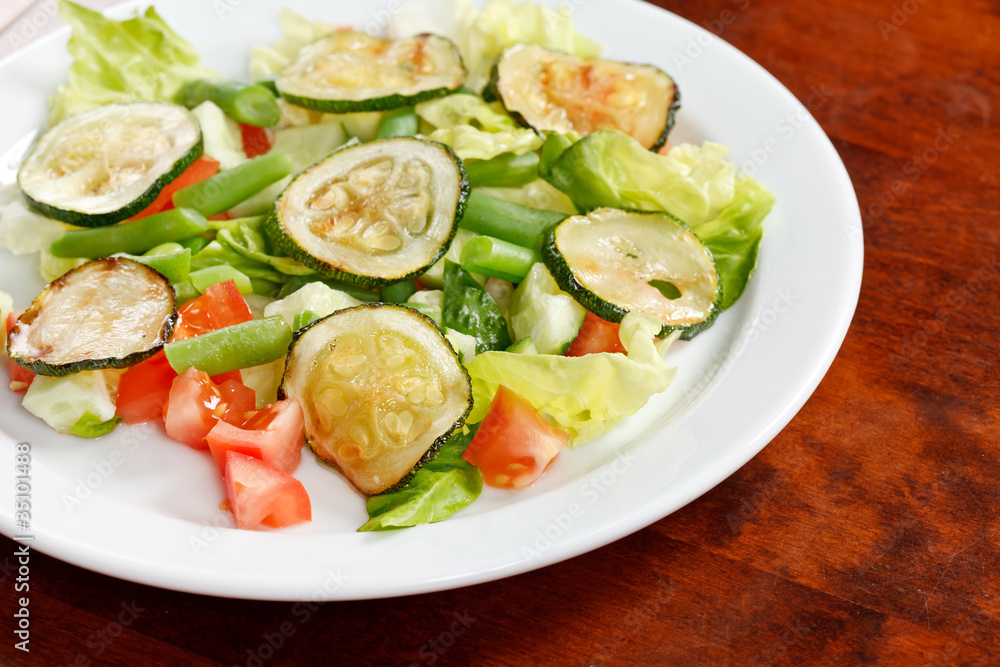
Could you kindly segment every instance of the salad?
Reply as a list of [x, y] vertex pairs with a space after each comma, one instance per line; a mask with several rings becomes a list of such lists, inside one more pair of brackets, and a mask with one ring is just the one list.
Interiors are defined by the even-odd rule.
[[[763, 185], [736, 172], [721, 144], [670, 146], [669, 134], [681, 104], [676, 82], [658, 68], [599, 58], [601, 47], [575, 32], [569, 15], [528, 3], [493, 0], [480, 10], [458, 0], [407, 4], [380, 37], [282, 12], [283, 39], [253, 49], [248, 82], [224, 81], [200, 65], [196, 51], [152, 10], [120, 23], [63, 0], [59, 12], [72, 25], [70, 81], [52, 95], [47, 128], [27, 153], [15, 183], [0, 188], [0, 245], [15, 253], [36, 252], [47, 286], [30, 305], [2, 302], [11, 390], [23, 392], [23, 406], [60, 432], [96, 438], [124, 424], [159, 421], [170, 438], [210, 454], [224, 481], [227, 505], [240, 528], [293, 526], [312, 517], [308, 493], [294, 475], [305, 445], [364, 496], [370, 518], [359, 530], [384, 530], [443, 520], [476, 500], [484, 486], [521, 490], [538, 479], [557, 456], [610, 430], [670, 384], [675, 372], [662, 358], [672, 340], [694, 338], [739, 298], [753, 273], [764, 219], [775, 201]], [[430, 26], [444, 5], [450, 20]]]

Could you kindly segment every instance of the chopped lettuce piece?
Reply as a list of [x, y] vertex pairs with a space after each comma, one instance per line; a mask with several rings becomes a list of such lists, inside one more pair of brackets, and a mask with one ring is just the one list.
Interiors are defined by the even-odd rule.
[[15, 254], [26, 254], [48, 249], [53, 242], [74, 227], [44, 216], [29, 208], [16, 182], [0, 187], [0, 248], [5, 248]]
[[277, 393], [283, 378], [285, 358], [283, 357], [272, 362], [240, 370], [243, 384], [254, 391], [256, 399], [256, 407], [259, 409], [277, 400]]
[[675, 147], [665, 156], [650, 152], [629, 136], [616, 130], [600, 130], [585, 137], [565, 150], [551, 163], [546, 180], [570, 197], [579, 210], [586, 211], [601, 207], [607, 207], [669, 212], [690, 225], [696, 225], [712, 218], [733, 199], [736, 167], [725, 159], [729, 149], [722, 145], [705, 142], [701, 148], [685, 145]]
[[39, 253], [39, 258], [40, 262], [39, 267], [42, 278], [48, 283], [58, 278], [67, 272], [80, 266], [89, 260], [86, 258], [69, 258], [57, 257], [53, 255], [46, 249], [42, 249]]
[[475, 91], [481, 90], [486, 84], [492, 64], [503, 49], [519, 42], [535, 43], [556, 50], [582, 57], [593, 57], [600, 54], [603, 47], [579, 34], [573, 27], [571, 10], [567, 7], [552, 9], [533, 2], [518, 3], [513, 0], [490, 0], [479, 13], [468, 0], [424, 0], [403, 5], [394, 15], [386, 30], [391, 38], [409, 37], [424, 32], [430, 32], [448, 37], [457, 44], [469, 73], [466, 86]]
[[199, 65], [199, 56], [194, 47], [167, 26], [152, 7], [128, 20], [116, 21], [67, 0], [60, 0], [57, 14], [74, 28], [67, 47], [73, 59], [69, 73], [69, 83], [60, 85], [49, 101], [51, 125], [90, 108], [112, 103], [143, 101], [172, 101], [183, 84], [190, 79], [214, 77], [218, 75]]
[[264, 312], [265, 317], [279, 315], [291, 326], [294, 321], [296, 314], [302, 311], [309, 310], [318, 318], [324, 317], [338, 310], [360, 305], [360, 301], [343, 292], [334, 289], [319, 281], [308, 283], [296, 291], [281, 299], [273, 302], [266, 306]]
[[504, 153], [522, 153], [540, 148], [544, 140], [530, 128], [522, 128], [506, 114], [498, 103], [487, 103], [476, 95], [454, 94], [416, 105], [416, 114], [435, 128], [426, 138], [449, 145], [461, 159], [489, 159]]
[[512, 203], [547, 210], [555, 211], [569, 215], [574, 215], [578, 212], [569, 197], [542, 179], [537, 179], [521, 187], [514, 188], [477, 187], [474, 191], [496, 197]]
[[96, 438], [107, 434], [114, 430], [114, 429], [121, 420], [117, 415], [106, 421], [101, 421], [99, 417], [88, 411], [87, 410], [71, 428], [70, 433], [77, 436], [87, 438]]
[[476, 339], [471, 336], [455, 330], [450, 329], [446, 329], [444, 335], [458, 355], [461, 363], [466, 364], [472, 361], [476, 355]]
[[536, 263], [513, 293], [511, 301], [511, 322], [515, 340], [531, 337], [539, 354], [563, 354], [582, 327], [587, 311], [572, 296], [560, 289], [543, 263]]
[[442, 325], [442, 317], [444, 298], [444, 294], [442, 290], [421, 290], [416, 292], [408, 298], [407, 305], [414, 307], [432, 319], [440, 328]]
[[244, 151], [241, 131], [237, 122], [229, 117], [216, 105], [210, 101], [206, 101], [193, 108], [192, 112], [198, 120], [202, 133], [204, 149], [204, 154], [218, 161], [222, 170], [229, 169], [239, 165], [248, 160]]
[[[458, 228], [450, 246], [444, 257], [443, 257], [420, 276], [421, 283], [426, 287], [437, 288], [443, 287], [444, 281], [444, 268], [446, 260], [456, 263], [460, 263], [461, 252], [467, 242], [478, 235], [468, 230]], [[472, 273], [478, 282], [485, 283], [486, 277], [479, 274]]]
[[344, 144], [349, 139], [342, 124], [338, 122], [324, 123], [291, 127], [276, 130], [272, 150], [285, 152], [292, 158], [294, 165], [294, 173], [299, 173], [329, 155]]
[[216, 241], [229, 247], [249, 260], [254, 260], [262, 264], [270, 266], [284, 274], [291, 275], [310, 275], [316, 272], [291, 257], [276, 255], [271, 247], [263, 230], [264, 216], [252, 216], [222, 222], [221, 229], [217, 231]]
[[464, 460], [462, 456], [475, 434], [475, 429], [470, 429], [468, 433], [457, 432], [443, 445], [435, 458], [417, 471], [406, 487], [399, 490], [370, 497], [367, 502], [367, 509], [370, 519], [357, 530], [360, 532], [386, 530], [407, 527], [444, 520], [476, 500], [482, 491], [482, 476], [478, 468]]
[[58, 432], [67, 433], [89, 412], [96, 423], [106, 422], [114, 418], [118, 382], [123, 370], [109, 370], [86, 371], [60, 377], [36, 376], [24, 396], [23, 405], [29, 412], [42, 419]]
[[311, 21], [290, 9], [283, 8], [278, 18], [282, 29], [282, 38], [272, 46], [256, 46], [252, 49], [249, 68], [251, 76], [257, 80], [273, 77], [289, 65], [302, 47], [336, 30], [334, 25]]
[[490, 351], [478, 355], [467, 367], [472, 381], [474, 406], [467, 423], [477, 423], [483, 419], [498, 386], [502, 384], [524, 397], [541, 413], [557, 426], [571, 434], [570, 446], [575, 447], [606, 432], [623, 419], [642, 408], [651, 396], [666, 389], [676, 374], [676, 369], [667, 367], [654, 340], [662, 325], [652, 316], [632, 312], [623, 319], [619, 334], [629, 354], [599, 353], [577, 357]]
[[775, 203], [775, 199], [768, 189], [758, 181], [747, 175], [736, 181], [734, 199], [714, 218], [695, 227], [695, 231], [712, 252], [723, 286], [723, 309], [730, 307], [743, 293], [756, 266], [758, 251], [763, 233], [762, 223]]

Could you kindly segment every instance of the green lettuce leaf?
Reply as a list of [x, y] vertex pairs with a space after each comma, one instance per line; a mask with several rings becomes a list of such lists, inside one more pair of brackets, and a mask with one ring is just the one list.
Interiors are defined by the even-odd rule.
[[574, 447], [605, 433], [624, 418], [642, 408], [651, 396], [666, 389], [676, 374], [676, 369], [667, 367], [662, 358], [663, 347], [671, 342], [670, 337], [658, 348], [654, 338], [661, 328], [660, 323], [650, 315], [630, 313], [623, 319], [619, 335], [629, 354], [599, 353], [579, 357], [503, 352], [487, 352], [479, 355], [466, 367], [472, 380], [474, 407], [466, 422], [477, 423], [483, 419], [498, 386], [502, 384], [525, 398], [555, 425], [571, 434], [570, 447]]
[[[690, 225], [696, 225], [712, 218], [733, 199], [735, 166], [724, 159], [729, 150], [723, 145], [706, 142], [700, 147], [685, 145], [675, 147], [665, 156], [650, 152], [629, 136], [616, 130], [600, 130], [585, 137], [564, 150], [549, 164], [544, 151], [539, 173], [555, 187], [569, 196], [579, 209], [585, 211], [606, 207], [669, 212]], [[550, 134], [551, 151], [563, 148]]]
[[69, 83], [60, 85], [49, 101], [51, 124], [96, 106], [119, 102], [173, 100], [182, 84], [191, 79], [213, 77], [218, 75], [199, 65], [199, 56], [195, 49], [166, 25], [151, 6], [143, 14], [124, 21], [116, 21], [67, 0], [60, 0], [57, 14], [74, 28], [67, 48], [73, 59], [69, 73]]
[[756, 266], [758, 251], [763, 232], [762, 222], [776, 202], [771, 192], [757, 180], [747, 176], [736, 181], [734, 199], [715, 218], [695, 227], [696, 233], [712, 252], [723, 286], [723, 309], [730, 307], [742, 294]]
[[112, 420], [115, 416], [115, 398], [118, 384], [123, 370], [108, 369], [93, 371], [85, 371], [59, 377], [36, 376], [24, 396], [22, 403], [26, 410], [43, 420], [58, 432], [69, 433], [89, 413], [92, 423], [100, 424]]
[[475, 279], [470, 273], [457, 264], [446, 260], [444, 274], [442, 326], [476, 338], [476, 352], [480, 353], [490, 350], [501, 350], [510, 346], [511, 342], [506, 321], [494, 299]]
[[279, 14], [279, 21], [282, 31], [282, 38], [272, 46], [256, 46], [252, 49], [249, 68], [251, 76], [256, 80], [265, 79], [276, 75], [289, 65], [302, 47], [336, 30], [334, 25], [311, 21], [290, 9], [284, 7]]
[[410, 483], [403, 489], [370, 497], [366, 503], [370, 520], [358, 528], [359, 532], [386, 530], [407, 527], [444, 520], [476, 500], [481, 493], [483, 482], [479, 469], [461, 458], [476, 432], [474, 428], [467, 433], [456, 433], [442, 447], [436, 458], [417, 471]]
[[521, 127], [505, 113], [498, 103], [487, 103], [476, 95], [455, 94], [416, 105], [416, 114], [435, 128], [426, 138], [448, 144], [462, 160], [473, 159], [487, 160], [507, 152], [518, 154], [537, 149], [542, 145], [543, 139], [531, 129]]
[[599, 55], [603, 47], [579, 34], [573, 26], [571, 10], [567, 7], [552, 9], [536, 3], [510, 0], [490, 0], [480, 12], [467, 0], [427, 0], [403, 5], [395, 13], [386, 30], [391, 38], [409, 37], [426, 31], [449, 37], [458, 46], [469, 74], [466, 86], [479, 92], [485, 85], [493, 62], [504, 48], [520, 42], [535, 43], [553, 49], [581, 57], [593, 57]]
[[113, 431], [121, 419], [116, 416], [102, 422], [99, 417], [88, 411], [86, 411], [69, 430], [71, 434], [86, 438], [96, 438], [107, 434]]

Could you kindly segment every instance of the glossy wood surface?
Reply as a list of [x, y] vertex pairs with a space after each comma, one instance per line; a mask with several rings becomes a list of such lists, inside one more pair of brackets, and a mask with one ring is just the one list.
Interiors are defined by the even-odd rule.
[[[764, 451], [712, 491], [671, 516], [605, 548], [535, 572], [474, 587], [408, 598], [303, 606], [292, 603], [234, 601], [165, 591], [98, 575], [33, 552], [31, 564], [31, 659], [12, 649], [14, 639], [6, 630], [0, 643], [0, 664], [342, 665], [991, 665], [1000, 664], [1000, 557], [999, 356], [1000, 134], [994, 130], [992, 107], [1000, 87], [1000, 4], [989, 0], [869, 2], [865, 0], [672, 0], [656, 3], [705, 26], [764, 66], [808, 106], [834, 143], [851, 174], [865, 219], [865, 275], [856, 316], [839, 355], [821, 385], [794, 420]], [[2, 627], [12, 628], [14, 543], [1, 539]]]

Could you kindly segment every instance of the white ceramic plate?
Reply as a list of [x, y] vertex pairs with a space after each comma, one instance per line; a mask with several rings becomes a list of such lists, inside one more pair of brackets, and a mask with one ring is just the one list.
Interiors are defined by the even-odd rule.
[[[758, 65], [710, 33], [673, 15], [637, 1], [591, 0], [573, 4], [578, 29], [606, 44], [608, 58], [657, 64], [676, 77], [684, 97], [673, 142], [715, 140], [731, 147], [733, 156], [776, 194], [778, 204], [768, 219], [758, 270], [742, 299], [709, 331], [670, 350], [667, 361], [681, 368], [675, 384], [611, 433], [561, 457], [545, 477], [525, 492], [485, 490], [478, 503], [443, 523], [381, 534], [353, 532], [366, 518], [363, 501], [307, 454], [297, 474], [309, 491], [315, 512], [312, 524], [275, 532], [239, 532], [218, 505], [225, 492], [211, 458], [170, 440], [151, 427], [122, 428], [95, 442], [58, 435], [20, 407], [17, 395], [0, 389], [0, 530], [13, 536], [14, 442], [31, 443], [32, 546], [63, 560], [117, 577], [177, 590], [256, 599], [355, 599], [412, 594], [462, 586], [513, 575], [587, 552], [649, 525], [706, 492], [749, 460], [789, 422], [821, 380], [843, 340], [857, 302], [862, 270], [861, 222], [852, 184], [831, 143], [800, 102]], [[0, 62], [0, 155], [0, 177], [10, 182], [21, 144], [45, 119], [45, 97], [67, 76], [66, 29]], [[206, 65], [232, 77], [245, 78], [250, 46], [278, 38], [277, 6], [242, 2], [220, 17], [217, 3], [173, 0], [158, 9], [170, 25], [197, 46]], [[336, 4], [302, 0], [287, 3], [308, 16], [369, 29], [384, 24], [391, 10], [380, 0]], [[0, 288], [14, 295], [17, 307], [25, 307], [42, 287], [33, 260], [0, 251]], [[130, 3], [112, 13], [120, 18], [137, 5]]]

